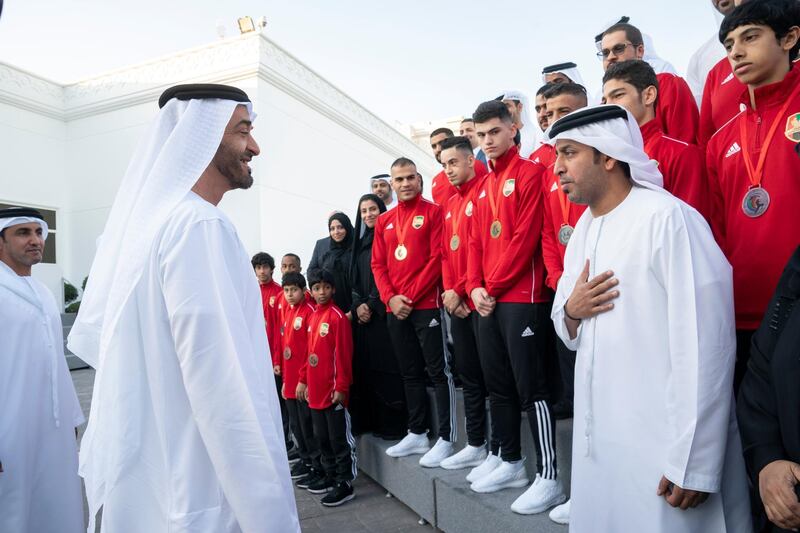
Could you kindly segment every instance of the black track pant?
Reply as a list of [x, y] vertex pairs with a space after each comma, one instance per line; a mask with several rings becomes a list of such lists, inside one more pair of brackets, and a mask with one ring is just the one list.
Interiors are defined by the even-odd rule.
[[500, 442], [501, 456], [504, 461], [516, 461], [521, 459], [520, 432], [521, 411], [526, 412], [536, 447], [537, 457], [537, 471], [546, 479], [556, 479], [555, 427], [549, 402], [546, 356], [548, 343], [546, 323], [550, 320], [551, 304], [498, 303], [491, 316], [479, 318], [478, 338], [484, 378], [490, 397], [490, 406], [494, 429]]
[[325, 409], [310, 409], [314, 434], [319, 444], [322, 467], [327, 477], [337, 482], [350, 481], [355, 479], [357, 472], [356, 443], [351, 431], [351, 420], [347, 409], [340, 405], [333, 405]]
[[457, 439], [457, 425], [455, 421], [455, 393], [453, 380], [449, 365], [446, 341], [442, 324], [444, 317], [443, 311], [438, 309], [415, 310], [404, 320], [399, 320], [391, 313], [387, 315], [387, 325], [402, 377], [404, 386], [408, 411], [408, 426], [411, 433], [422, 434], [428, 429], [426, 421], [427, 394], [426, 389], [426, 371], [434, 385], [439, 426], [437, 436], [454, 443]]
[[293, 444], [291, 435], [290, 426], [286, 405], [285, 401], [281, 393], [283, 381], [281, 376], [275, 374], [275, 383], [278, 396], [281, 414], [284, 439], [287, 449], [290, 449]]
[[573, 406], [574, 392], [574, 372], [576, 356], [576, 352], [569, 350], [560, 338], [556, 338], [556, 345], [558, 356], [558, 361], [559, 371], [563, 386], [563, 392], [561, 396], [561, 401], [570, 406]]
[[[451, 315], [451, 333], [453, 340], [455, 365], [462, 384], [465, 410], [468, 444], [472, 446], [483, 446], [486, 441], [486, 400], [488, 393], [485, 384], [478, 351], [478, 345], [476, 331], [477, 327], [478, 313], [474, 311], [464, 319]], [[492, 431], [492, 440], [489, 448], [492, 453], [497, 454], [499, 448], [496, 433]]]
[[298, 446], [298, 452], [304, 464], [317, 470], [321, 471], [320, 452], [319, 444], [314, 434], [310, 408], [308, 406], [307, 402], [294, 399], [287, 399], [285, 400], [290, 426]]

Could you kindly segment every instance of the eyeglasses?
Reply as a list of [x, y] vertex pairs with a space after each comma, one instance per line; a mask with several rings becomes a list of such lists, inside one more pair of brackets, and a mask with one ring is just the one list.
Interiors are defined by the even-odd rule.
[[634, 46], [633, 43], [628, 41], [628, 42], [615, 45], [609, 49], [604, 49], [596, 53], [597, 57], [600, 59], [607, 59], [610, 55], [619, 56], [624, 53], [628, 46]]

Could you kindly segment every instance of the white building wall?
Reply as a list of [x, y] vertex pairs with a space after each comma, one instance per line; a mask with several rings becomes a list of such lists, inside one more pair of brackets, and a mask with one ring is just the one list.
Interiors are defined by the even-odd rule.
[[0, 158], [5, 166], [0, 178], [0, 201], [52, 208], [58, 210], [58, 263], [67, 279], [78, 285], [88, 273], [94, 255], [96, 239], [101, 233], [120, 182], [137, 145], [157, 111], [157, 98], [165, 88], [178, 83], [205, 82], [227, 83], [241, 87], [251, 96], [258, 116], [254, 135], [263, 152], [252, 161], [255, 183], [251, 190], [228, 192], [220, 206], [230, 215], [249, 253], [265, 250], [277, 257], [290, 250], [309, 262], [315, 240], [326, 235], [327, 214], [336, 208], [354, 217], [358, 197], [367, 191], [368, 177], [387, 170], [391, 161], [402, 155], [417, 160], [420, 172], [428, 178], [438, 171], [436, 162], [428, 154], [262, 35], [250, 34], [182, 52], [63, 87], [7, 65], [0, 64]]

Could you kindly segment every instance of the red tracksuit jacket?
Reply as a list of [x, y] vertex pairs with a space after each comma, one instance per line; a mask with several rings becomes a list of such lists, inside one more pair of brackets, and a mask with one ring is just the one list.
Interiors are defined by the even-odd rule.
[[699, 119], [699, 112], [693, 95], [688, 85], [684, 79], [669, 73], [658, 73], [657, 78], [659, 84], [658, 99], [656, 107], [656, 117], [665, 133], [671, 137], [692, 144], [696, 143]]
[[[588, 206], [572, 204], [560, 188], [559, 177], [554, 174], [554, 165], [556, 157], [555, 148], [549, 145], [545, 145], [532, 154], [534, 161], [538, 159], [541, 166], [541, 173], [544, 211], [542, 237], [542, 253], [546, 271], [546, 285], [555, 291], [563, 271], [564, 255], [567, 247], [561, 244], [558, 237], [561, 227], [566, 223], [574, 228], [578, 220]], [[565, 221], [561, 204], [563, 198], [567, 212], [567, 216]]]
[[[439, 206], [419, 196], [406, 202], [399, 202], [396, 207], [380, 215], [376, 224], [372, 252], [371, 264], [376, 284], [383, 302], [387, 304], [387, 310], [391, 312], [387, 302], [395, 295], [403, 295], [412, 300], [412, 308], [421, 310], [438, 308], [441, 283], [441, 250], [443, 219], [442, 210]], [[399, 243], [397, 229], [402, 223], [407, 257], [399, 261], [394, 255]]]
[[308, 354], [299, 374], [299, 382], [307, 384], [308, 400], [309, 407], [313, 409], [326, 409], [332, 405], [332, 395], [334, 391], [349, 394], [349, 388], [352, 382], [352, 364], [353, 346], [351, 324], [342, 311], [337, 308], [332, 301], [322, 306], [317, 306], [311, 314], [308, 321]]
[[[500, 303], [534, 303], [551, 301], [551, 294], [544, 284], [545, 273], [540, 244], [543, 220], [541, 181], [541, 172], [533, 162], [519, 156], [517, 148], [513, 147], [495, 162], [490, 163], [492, 170], [475, 196], [468, 255], [466, 288], [469, 295], [476, 288], [482, 287]], [[502, 228], [498, 238], [493, 238], [490, 233], [494, 218], [490, 201], [490, 187], [492, 187]]]
[[280, 359], [281, 372], [286, 399], [295, 399], [300, 370], [307, 360], [308, 350], [308, 334], [309, 318], [315, 309], [305, 299], [294, 307], [286, 304], [281, 325], [281, 350], [278, 355]]
[[[756, 109], [752, 109], [747, 88], [739, 97], [746, 109], [712, 135], [707, 147], [707, 158], [709, 181], [712, 198], [712, 226], [718, 241], [733, 268], [734, 294], [737, 329], [757, 330], [785, 264], [800, 242], [800, 155], [797, 148], [800, 141], [800, 66], [795, 65], [781, 82], [758, 88], [754, 92]], [[743, 158], [743, 150], [750, 149], [752, 165], [756, 166], [761, 152], [767, 149], [763, 142], [773, 122], [777, 120], [777, 128], [769, 146], [764, 165], [762, 186], [770, 195], [770, 203], [765, 213], [757, 218], [746, 217], [742, 207], [743, 199], [751, 184]], [[743, 140], [740, 129], [743, 122], [746, 126], [747, 137]]]
[[260, 284], [264, 316], [268, 341], [270, 349], [273, 366], [280, 364], [281, 341], [280, 330], [281, 319], [280, 314], [279, 301], [283, 296], [283, 291], [281, 286], [274, 280], [266, 284]]
[[747, 87], [734, 76], [729, 60], [726, 56], [714, 66], [707, 76], [704, 88], [700, 111], [700, 121], [698, 133], [698, 145], [704, 147], [716, 131], [740, 112], [740, 96]]
[[[447, 202], [445, 209], [442, 260], [442, 277], [444, 290], [454, 290], [461, 298], [465, 300], [470, 308], [474, 310], [474, 305], [466, 290], [467, 260], [468, 254], [471, 222], [474, 209], [475, 191], [481, 188], [486, 175], [478, 176], [477, 174], [474, 178], [458, 188], [456, 193]], [[453, 250], [453, 237], [457, 235], [457, 248]]]
[[[444, 206], [449, 198], [456, 194], [457, 190], [449, 181], [443, 169], [434, 177], [431, 183], [431, 195], [434, 201], [437, 205]], [[476, 173], [476, 177], [480, 177], [485, 176], [488, 172], [484, 163], [477, 159], [475, 159], [474, 169]]]
[[710, 221], [710, 212], [708, 196], [708, 185], [703, 152], [698, 147], [665, 135], [658, 121], [652, 120], [641, 127], [645, 151], [649, 157], [658, 163], [658, 167], [664, 178], [664, 188], [671, 193], [696, 209]]

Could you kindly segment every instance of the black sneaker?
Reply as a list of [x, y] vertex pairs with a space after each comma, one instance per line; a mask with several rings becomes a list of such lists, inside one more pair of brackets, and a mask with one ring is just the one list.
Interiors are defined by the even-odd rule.
[[287, 451], [288, 459], [290, 465], [294, 465], [295, 464], [301, 459], [299, 453], [296, 448], [297, 447], [292, 447], [291, 449]]
[[325, 476], [321, 476], [317, 481], [309, 485], [307, 488], [308, 491], [313, 494], [323, 494], [335, 488], [336, 485], [333, 480]]
[[303, 489], [307, 489], [311, 485], [315, 483], [319, 482], [319, 480], [325, 478], [323, 474], [317, 471], [312, 468], [309, 474], [302, 478], [301, 478], [295, 483], [297, 487]]
[[335, 507], [341, 505], [354, 498], [354, 491], [352, 485], [349, 481], [344, 481], [336, 484], [334, 488], [328, 492], [329, 493], [320, 500], [323, 506], [330, 507]]
[[305, 464], [301, 461], [296, 463], [291, 469], [290, 473], [291, 479], [296, 480], [304, 477], [311, 473], [311, 468]]

